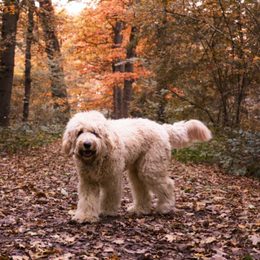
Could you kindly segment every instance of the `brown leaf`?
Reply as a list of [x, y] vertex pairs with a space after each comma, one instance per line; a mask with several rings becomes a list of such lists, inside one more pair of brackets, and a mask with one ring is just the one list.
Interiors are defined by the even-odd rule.
[[205, 209], [206, 205], [206, 203], [204, 202], [195, 202], [195, 203], [194, 207], [195, 211], [201, 211]]
[[166, 240], [171, 243], [172, 242], [175, 240], [176, 240], [176, 235], [172, 234], [168, 234], [166, 235], [165, 236]]
[[256, 246], [259, 242], [260, 244], [260, 236], [258, 234], [254, 234], [254, 235], [249, 236], [249, 238], [253, 245]]
[[201, 244], [210, 244], [214, 242], [215, 240], [216, 242], [216, 238], [214, 237], [209, 237], [205, 238], [201, 240]]
[[111, 247], [105, 247], [104, 250], [104, 252], [110, 253], [114, 252], [114, 249]]
[[125, 243], [125, 240], [121, 238], [118, 238], [112, 241], [112, 242], [116, 244], [120, 245]]

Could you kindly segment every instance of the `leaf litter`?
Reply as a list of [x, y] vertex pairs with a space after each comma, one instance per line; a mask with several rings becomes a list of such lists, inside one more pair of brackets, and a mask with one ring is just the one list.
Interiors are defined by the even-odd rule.
[[56, 142], [50, 145], [36, 149], [27, 150], [13, 155], [5, 155], [0, 158], [0, 260], [13, 259], [141, 259], [214, 259], [218, 260], [231, 259], [260, 259], [259, 245], [260, 241], [259, 233], [260, 229], [259, 215], [260, 203], [260, 181], [243, 177], [231, 176], [224, 173], [216, 166], [185, 164], [173, 160], [170, 168], [169, 173], [176, 183], [176, 209], [174, 213], [163, 215], [153, 214], [146, 216], [132, 216], [127, 213], [126, 208], [132, 200], [128, 182], [124, 179], [124, 191], [121, 208], [117, 217], [103, 218], [99, 223], [91, 224], [79, 224], [71, 221], [71, 214], [76, 209], [77, 197], [77, 175], [72, 160], [64, 156], [60, 151], [60, 143]]

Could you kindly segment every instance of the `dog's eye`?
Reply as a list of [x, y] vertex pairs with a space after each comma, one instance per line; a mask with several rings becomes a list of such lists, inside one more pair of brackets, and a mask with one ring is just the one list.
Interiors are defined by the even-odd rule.
[[80, 130], [77, 135], [78, 138], [83, 132], [83, 130]]
[[100, 138], [100, 137], [95, 131], [94, 131], [89, 132], [97, 137]]

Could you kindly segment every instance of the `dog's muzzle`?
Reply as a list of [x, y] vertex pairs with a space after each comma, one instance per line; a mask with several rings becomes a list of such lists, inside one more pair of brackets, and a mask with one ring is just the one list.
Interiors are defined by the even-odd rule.
[[90, 158], [96, 154], [96, 151], [94, 150], [89, 150], [81, 149], [79, 152], [79, 154], [81, 157]]
[[96, 154], [96, 150], [94, 148], [92, 143], [88, 141], [85, 141], [82, 146], [82, 147], [79, 151], [79, 155], [82, 157], [86, 158], [90, 158], [94, 156]]

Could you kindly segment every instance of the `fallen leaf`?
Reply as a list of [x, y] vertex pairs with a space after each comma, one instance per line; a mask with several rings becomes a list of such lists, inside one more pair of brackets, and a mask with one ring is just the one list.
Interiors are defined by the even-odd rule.
[[106, 247], [105, 249], [104, 247], [104, 252], [110, 253], [115, 251], [114, 250], [112, 247], [111, 247]]
[[62, 195], [66, 196], [67, 197], [69, 195], [67, 191], [63, 188], [60, 189], [62, 190], [60, 190]]
[[135, 252], [138, 254], [143, 254], [148, 250], [146, 249], [139, 249]]
[[250, 209], [255, 209], [256, 208], [253, 204], [249, 204], [248, 207]]
[[210, 244], [214, 242], [215, 240], [216, 242], [216, 238], [214, 237], [208, 237], [206, 238], [201, 240], [201, 244]]
[[259, 242], [260, 244], [260, 236], [256, 234], [249, 236], [249, 238], [254, 246], [256, 246]]
[[171, 243], [172, 242], [175, 240], [176, 240], [176, 235], [172, 234], [168, 234], [166, 235], [165, 236], [166, 240]]
[[204, 202], [196, 202], [194, 206], [195, 211], [201, 211], [205, 209], [206, 205], [206, 203]]
[[112, 241], [112, 242], [119, 245], [124, 244], [125, 241], [123, 240], [125, 239], [119, 238]]
[[[28, 256], [24, 255], [20, 256], [16, 255], [14, 255], [10, 258], [13, 260], [29, 260], [30, 258]], [[0, 259], [3, 260], [5, 260], [5, 258], [2, 258], [0, 255]], [[6, 260], [10, 259], [8, 257], [7, 256]]]

